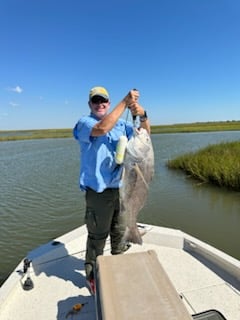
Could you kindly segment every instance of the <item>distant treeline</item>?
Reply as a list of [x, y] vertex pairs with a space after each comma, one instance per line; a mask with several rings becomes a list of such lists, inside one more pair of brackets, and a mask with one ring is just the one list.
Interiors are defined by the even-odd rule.
[[[223, 121], [219, 122], [205, 122], [189, 123], [166, 125], [155, 125], [151, 126], [151, 134], [168, 133], [182, 133], [201, 132], [224, 131], [240, 131], [240, 121]], [[21, 140], [33, 139], [56, 138], [68, 138], [72, 137], [72, 129], [43, 129], [41, 130], [27, 130], [5, 131], [0, 131], [0, 141]]]

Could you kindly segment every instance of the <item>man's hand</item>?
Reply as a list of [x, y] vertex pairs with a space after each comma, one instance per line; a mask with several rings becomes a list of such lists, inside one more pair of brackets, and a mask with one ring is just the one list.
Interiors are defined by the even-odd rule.
[[124, 99], [125, 103], [126, 103], [126, 107], [130, 107], [130, 109], [132, 105], [138, 101], [139, 95], [139, 91], [135, 89], [134, 89], [130, 91]]
[[131, 111], [132, 115], [137, 116], [137, 115], [142, 116], [144, 115], [144, 108], [138, 103], [136, 102], [134, 103], [129, 107]]

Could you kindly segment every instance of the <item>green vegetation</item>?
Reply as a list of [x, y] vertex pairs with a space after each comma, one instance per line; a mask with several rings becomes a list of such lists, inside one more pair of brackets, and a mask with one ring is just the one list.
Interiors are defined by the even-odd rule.
[[151, 132], [154, 133], [180, 133], [201, 132], [222, 131], [236, 131], [240, 130], [240, 121], [222, 121], [218, 122], [207, 122], [201, 123], [203, 122], [191, 123], [181, 124], [165, 125], [151, 126]]
[[[240, 121], [224, 121], [222, 122], [209, 122], [201, 123], [201, 122], [185, 124], [161, 125], [151, 126], [151, 131], [153, 134], [166, 133], [181, 133], [200, 132], [223, 131], [240, 131]], [[33, 139], [56, 138], [67, 138], [72, 137], [72, 129], [44, 129], [42, 130], [31, 130], [9, 131], [0, 131], [0, 141], [20, 140]]]
[[235, 142], [222, 143], [214, 145], [211, 145], [194, 153], [189, 153], [178, 157], [172, 160], [169, 160], [167, 164], [169, 168], [177, 169], [181, 169], [192, 177], [196, 178], [201, 181], [207, 183], [211, 183], [219, 186], [224, 187], [235, 190], [240, 191], [240, 140]]
[[0, 141], [23, 140], [36, 139], [59, 138], [67, 138], [72, 137], [72, 129], [43, 129], [41, 130], [31, 130], [11, 131], [0, 131]]

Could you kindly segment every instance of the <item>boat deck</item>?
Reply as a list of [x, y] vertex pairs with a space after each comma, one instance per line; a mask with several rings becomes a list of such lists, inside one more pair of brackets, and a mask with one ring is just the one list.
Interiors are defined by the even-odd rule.
[[[23, 290], [22, 285], [26, 278], [21, 278], [22, 263], [18, 266], [11, 277], [0, 289], [0, 319], [9, 320], [68, 319], [96, 320], [95, 300], [86, 287], [84, 268], [86, 234], [85, 225], [75, 230], [31, 252], [28, 257], [32, 260], [30, 271], [30, 276], [34, 284], [34, 288], [28, 291]], [[220, 257], [220, 268], [215, 262], [207, 260], [207, 255], [199, 254], [196, 248], [200, 248], [200, 252], [206, 252], [200, 247], [203, 243], [199, 241], [193, 243], [195, 237], [186, 242], [182, 232], [169, 229], [151, 226], [143, 239], [143, 246], [134, 245], [124, 254], [153, 250], [157, 253], [157, 257], [187, 308], [190, 314], [198, 313], [210, 309], [217, 309], [229, 320], [240, 320], [240, 265], [238, 261], [228, 256], [226, 268], [231, 271], [231, 275], [221, 267], [221, 253]], [[81, 311], [75, 314], [71, 314], [72, 307], [78, 303], [86, 303]], [[106, 242], [105, 255], [110, 255], [109, 241]], [[218, 255], [218, 250], [213, 248]]]

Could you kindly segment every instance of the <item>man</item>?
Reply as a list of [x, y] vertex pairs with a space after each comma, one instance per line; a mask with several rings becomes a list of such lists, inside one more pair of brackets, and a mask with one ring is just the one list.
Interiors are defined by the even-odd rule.
[[136, 90], [131, 90], [116, 106], [110, 113], [110, 98], [106, 89], [102, 87], [95, 87], [90, 90], [89, 99], [90, 115], [82, 117], [75, 126], [73, 132], [74, 136], [78, 141], [80, 145], [80, 190], [85, 191], [86, 207], [85, 220], [88, 232], [88, 236], [86, 248], [85, 268], [87, 284], [92, 294], [96, 293], [95, 292], [94, 272], [96, 259], [98, 255], [102, 255], [107, 237], [110, 235], [111, 245], [111, 254], [118, 254], [123, 253], [128, 247], [121, 242], [125, 229], [119, 214], [120, 207], [119, 190], [122, 172], [122, 166], [116, 163], [114, 159], [116, 151], [116, 147], [120, 136], [126, 135], [129, 140], [133, 134], [133, 125], [119, 118], [128, 107], [133, 115], [140, 115], [140, 126], [150, 132], [150, 125], [145, 110], [138, 103], [139, 92]]

